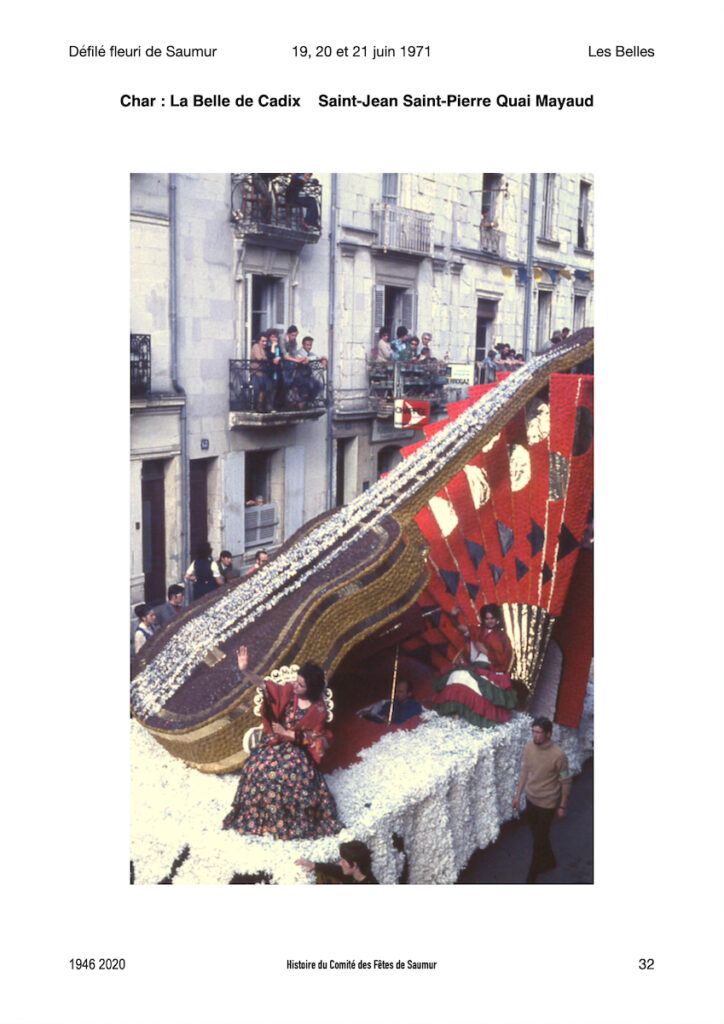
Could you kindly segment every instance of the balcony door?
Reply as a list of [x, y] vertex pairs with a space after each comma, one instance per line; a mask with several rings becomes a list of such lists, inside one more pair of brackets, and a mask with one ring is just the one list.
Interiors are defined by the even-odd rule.
[[247, 275], [247, 323], [249, 334], [247, 341], [250, 347], [252, 341], [261, 331], [274, 327], [283, 332], [286, 326], [285, 319], [285, 310], [286, 280], [282, 277], [253, 273]]
[[144, 585], [144, 600], [149, 603], [159, 603], [166, 599], [165, 531], [165, 460], [144, 460], [142, 467], [142, 538]]
[[380, 327], [386, 327], [391, 333], [391, 339], [394, 340], [397, 328], [404, 325], [412, 333], [418, 333], [416, 321], [417, 315], [417, 294], [413, 289], [381, 284], [374, 286], [374, 319], [373, 330], [375, 338]]

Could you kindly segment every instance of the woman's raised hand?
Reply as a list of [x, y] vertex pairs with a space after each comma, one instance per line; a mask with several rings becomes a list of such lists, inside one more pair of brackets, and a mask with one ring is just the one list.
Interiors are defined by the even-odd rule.
[[247, 646], [239, 646], [237, 653], [237, 662], [239, 670], [243, 672], [247, 669], [249, 659]]

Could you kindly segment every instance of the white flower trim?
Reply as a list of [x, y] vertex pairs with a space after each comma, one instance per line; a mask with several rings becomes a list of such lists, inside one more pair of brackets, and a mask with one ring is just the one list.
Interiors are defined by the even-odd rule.
[[[410, 884], [453, 884], [474, 851], [495, 841], [504, 822], [514, 816], [511, 804], [516, 791], [523, 748], [530, 738], [531, 717], [516, 713], [509, 723], [484, 730], [461, 720], [427, 711], [416, 730], [389, 733], [361, 753], [361, 762], [326, 776], [340, 815], [348, 827], [336, 837], [305, 841], [278, 841], [268, 837], [247, 837], [221, 829], [221, 822], [231, 806], [238, 779], [236, 774], [221, 776], [200, 774], [166, 752], [138, 723], [132, 722], [132, 852], [136, 884], [156, 884], [167, 876], [175, 859], [187, 845], [191, 851], [173, 879], [174, 884], [227, 884], [236, 873], [268, 872], [274, 884], [303, 884], [314, 880], [293, 862], [300, 856], [317, 861], [337, 860], [339, 842], [351, 839], [365, 840], [373, 853], [373, 869], [380, 883], [394, 884], [399, 878], [403, 860], [392, 844], [393, 832], [403, 836], [410, 870]], [[577, 773], [592, 750], [592, 692], [590, 688], [579, 730], [555, 726], [553, 738], [566, 751], [572, 771]]]

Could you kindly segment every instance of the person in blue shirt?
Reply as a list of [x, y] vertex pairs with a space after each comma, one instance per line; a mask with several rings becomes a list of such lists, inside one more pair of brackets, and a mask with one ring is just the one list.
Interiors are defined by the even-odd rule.
[[[391, 724], [400, 724], [420, 714], [424, 708], [414, 697], [411, 686], [407, 680], [401, 678], [397, 684], [391, 720]], [[388, 724], [391, 700], [382, 700], [361, 709], [357, 713], [358, 717], [378, 723]]]

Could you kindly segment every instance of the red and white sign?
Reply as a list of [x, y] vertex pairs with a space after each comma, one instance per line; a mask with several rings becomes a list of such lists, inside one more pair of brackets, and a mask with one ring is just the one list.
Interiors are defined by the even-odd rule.
[[430, 402], [421, 400], [400, 398], [395, 400], [394, 411], [394, 428], [420, 429], [430, 422]]

